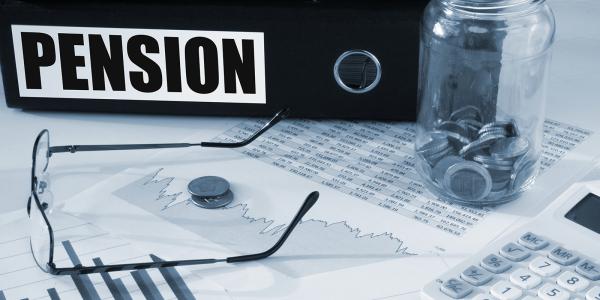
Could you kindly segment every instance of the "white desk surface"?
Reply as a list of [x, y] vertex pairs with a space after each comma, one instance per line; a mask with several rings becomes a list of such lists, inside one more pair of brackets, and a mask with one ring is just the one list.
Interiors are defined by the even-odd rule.
[[[23, 111], [5, 107], [3, 88], [0, 95], [0, 177], [0, 213], [24, 207], [28, 195], [32, 144], [37, 133], [44, 128], [51, 129], [52, 144], [121, 143], [177, 142], [201, 130], [207, 132], [207, 140], [236, 120], [225, 120], [216, 118], [163, 116], [44, 112]], [[549, 0], [550, 4], [555, 11], [557, 23], [557, 33], [548, 96], [548, 115], [560, 116], [560, 121], [576, 124], [600, 133], [600, 98], [597, 93], [600, 85], [600, 0]], [[53, 169], [60, 173], [61, 189], [56, 192], [57, 197], [68, 198], [89, 186], [143, 160], [144, 155], [121, 153], [99, 153], [68, 156], [52, 159]], [[589, 176], [600, 179], [600, 170]]]

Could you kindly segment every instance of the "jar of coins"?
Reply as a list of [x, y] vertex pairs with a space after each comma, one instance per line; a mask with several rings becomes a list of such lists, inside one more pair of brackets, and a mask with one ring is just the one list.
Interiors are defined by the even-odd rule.
[[417, 160], [416, 168], [430, 190], [443, 199], [463, 204], [480, 206], [495, 205], [515, 199], [522, 192], [532, 185], [538, 172], [545, 111], [546, 86], [551, 47], [554, 39], [555, 25], [552, 11], [544, 0], [431, 0], [424, 13], [421, 32], [419, 86], [419, 107], [415, 147]]

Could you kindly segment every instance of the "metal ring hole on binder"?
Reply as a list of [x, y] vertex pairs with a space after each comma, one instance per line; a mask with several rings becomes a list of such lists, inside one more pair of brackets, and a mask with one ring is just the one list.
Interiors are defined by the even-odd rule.
[[365, 93], [370, 91], [377, 86], [381, 78], [381, 66], [379, 60], [370, 52], [363, 50], [351, 50], [345, 52], [339, 56], [334, 65], [334, 77], [339, 86], [343, 89], [351, 93]]

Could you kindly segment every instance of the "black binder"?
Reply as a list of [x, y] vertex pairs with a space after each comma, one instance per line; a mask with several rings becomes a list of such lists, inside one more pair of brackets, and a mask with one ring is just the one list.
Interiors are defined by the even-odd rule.
[[266, 116], [283, 107], [290, 107], [294, 117], [414, 120], [416, 116], [419, 34], [419, 21], [426, 1], [225, 1], [38, 1], [2, 1], [0, 12], [1, 63], [7, 106], [31, 110], [44, 110], [248, 116]]

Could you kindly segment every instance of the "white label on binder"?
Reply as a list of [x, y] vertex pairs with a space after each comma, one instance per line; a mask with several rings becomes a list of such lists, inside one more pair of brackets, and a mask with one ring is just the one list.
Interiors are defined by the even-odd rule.
[[264, 33], [258, 32], [203, 31], [84, 27], [69, 27], [26, 25], [12, 25], [13, 42], [20, 97], [139, 100], [266, 104]]

